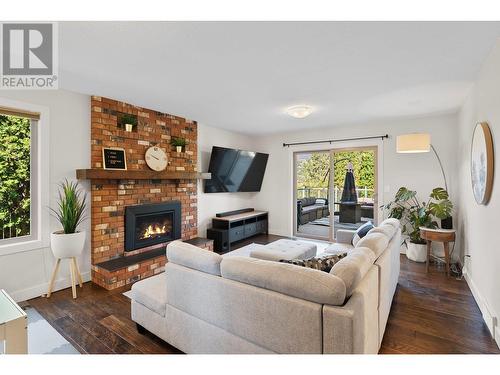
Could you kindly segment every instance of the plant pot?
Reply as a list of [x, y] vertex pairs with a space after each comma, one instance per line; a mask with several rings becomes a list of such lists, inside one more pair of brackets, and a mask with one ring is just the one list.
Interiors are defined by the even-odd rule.
[[449, 217], [441, 220], [441, 228], [444, 229], [453, 229], [453, 221], [451, 216]]
[[130, 132], [132, 132], [133, 128], [133, 124], [125, 124], [125, 131]]
[[176, 146], [176, 151], [179, 153], [183, 152], [182, 151], [182, 146]]
[[66, 234], [61, 231], [51, 233], [51, 248], [53, 253], [56, 258], [70, 258], [78, 256], [81, 254], [84, 248], [86, 236], [86, 232], [84, 231], [74, 233], [70, 234]]
[[418, 262], [426, 262], [427, 258], [427, 245], [425, 244], [418, 244], [410, 242], [408, 242], [407, 245], [407, 249], [406, 254], [407, 258], [413, 261]]

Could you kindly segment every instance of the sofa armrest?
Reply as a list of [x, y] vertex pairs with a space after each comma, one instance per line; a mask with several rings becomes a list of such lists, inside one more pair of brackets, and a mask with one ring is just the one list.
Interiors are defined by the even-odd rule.
[[353, 230], [338, 229], [336, 235], [336, 242], [340, 243], [351, 244], [355, 233], [357, 232]]

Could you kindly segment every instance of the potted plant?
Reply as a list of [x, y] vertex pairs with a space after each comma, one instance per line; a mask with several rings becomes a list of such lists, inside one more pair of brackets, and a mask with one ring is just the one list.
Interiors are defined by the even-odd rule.
[[50, 209], [64, 229], [51, 233], [51, 248], [56, 258], [71, 258], [80, 255], [83, 250], [86, 236], [85, 231], [78, 231], [78, 227], [85, 218], [84, 214], [86, 207], [86, 193], [82, 193], [77, 182], [69, 182], [66, 180], [60, 184], [59, 197], [59, 201], [57, 209]]
[[130, 132], [132, 132], [134, 127], [137, 126], [137, 118], [135, 115], [131, 114], [123, 114], [121, 118], [121, 122], [124, 126], [125, 127], [125, 131]]
[[420, 227], [435, 229], [438, 225], [434, 218], [445, 219], [451, 216], [453, 207], [452, 203], [449, 199], [448, 192], [444, 189], [439, 187], [432, 190], [428, 202], [422, 202], [418, 200], [416, 191], [409, 190], [405, 187], [401, 187], [395, 195], [395, 199], [382, 207], [389, 210], [389, 217], [399, 219], [402, 225], [402, 234], [409, 236], [404, 242], [407, 247], [407, 257], [412, 260], [419, 262], [426, 262], [426, 241], [420, 238]]
[[183, 138], [172, 138], [171, 143], [172, 145], [176, 147], [176, 151], [179, 153], [181, 153], [183, 149], [186, 145], [187, 143], [185, 139]]

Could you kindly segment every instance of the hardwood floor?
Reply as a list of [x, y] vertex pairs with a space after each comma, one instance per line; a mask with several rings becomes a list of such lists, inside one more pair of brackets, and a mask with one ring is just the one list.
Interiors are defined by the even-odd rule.
[[[402, 255], [399, 283], [393, 303], [380, 353], [391, 354], [430, 353], [500, 353], [488, 330], [466, 283], [444, 275], [443, 270], [432, 266], [429, 274], [425, 274], [425, 265], [412, 262]], [[82, 289], [78, 288], [78, 299], [73, 301], [70, 288], [53, 293], [50, 299], [40, 297], [28, 301], [37, 311], [81, 353], [155, 353], [178, 354], [178, 350], [149, 333], [142, 335], [137, 332], [135, 324], [130, 318], [130, 300], [121, 294], [129, 288], [124, 288], [108, 291], [91, 283], [85, 283]], [[241, 247], [253, 242], [265, 244], [284, 237], [269, 235], [261, 235], [238, 243], [233, 249]]]

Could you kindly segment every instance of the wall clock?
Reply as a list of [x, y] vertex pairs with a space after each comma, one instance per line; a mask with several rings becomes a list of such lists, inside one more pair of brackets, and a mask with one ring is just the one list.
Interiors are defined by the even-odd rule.
[[473, 195], [478, 204], [487, 204], [490, 198], [493, 184], [494, 160], [494, 155], [492, 135], [489, 127], [486, 122], [482, 122], [476, 124], [473, 134], [471, 149], [471, 178]]
[[153, 170], [158, 171], [162, 171], [166, 169], [168, 162], [167, 156], [164, 150], [157, 146], [154, 146], [147, 149], [145, 156], [146, 164]]

